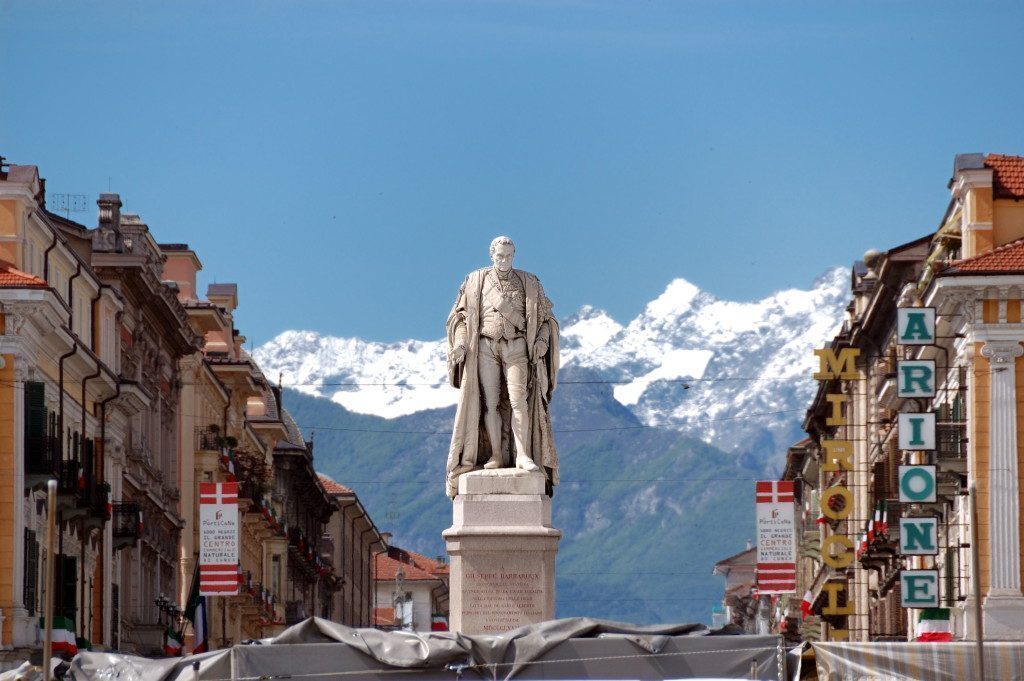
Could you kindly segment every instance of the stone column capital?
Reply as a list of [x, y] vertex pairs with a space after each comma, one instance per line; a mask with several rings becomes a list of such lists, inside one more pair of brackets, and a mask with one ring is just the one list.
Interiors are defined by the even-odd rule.
[[1012, 364], [1016, 358], [1024, 354], [1024, 347], [1018, 341], [987, 341], [981, 350], [981, 355], [994, 364]]

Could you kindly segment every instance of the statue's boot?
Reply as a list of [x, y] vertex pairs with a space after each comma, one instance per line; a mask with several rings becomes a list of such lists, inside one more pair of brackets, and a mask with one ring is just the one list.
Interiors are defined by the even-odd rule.
[[516, 468], [531, 472], [539, 471], [540, 467], [536, 465], [530, 457], [522, 456], [516, 456]]
[[496, 455], [490, 458], [483, 466], [486, 469], [496, 469], [502, 467], [502, 461], [500, 456]]

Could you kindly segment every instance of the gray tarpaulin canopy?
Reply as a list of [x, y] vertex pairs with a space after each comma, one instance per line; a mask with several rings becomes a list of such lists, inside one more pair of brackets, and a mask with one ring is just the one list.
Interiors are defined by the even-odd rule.
[[520, 628], [502, 636], [464, 635], [453, 632], [410, 633], [351, 628], [318, 618], [311, 618], [258, 643], [181, 658], [152, 659], [109, 653], [81, 653], [73, 659], [67, 678], [77, 681], [247, 681], [279, 679], [310, 681], [352, 678], [367, 679], [423, 678], [438, 679], [570, 679], [589, 678], [620, 679], [750, 678], [752, 663], [756, 665], [758, 679], [783, 679], [784, 651], [778, 636], [740, 635], [731, 627], [713, 631], [699, 624], [638, 626], [587, 618], [560, 619]]
[[[813, 646], [819, 679], [842, 681], [852, 681], [871, 678], [887, 681], [960, 681], [974, 678], [976, 642], [906, 642], [822, 643], [814, 642]], [[1024, 678], [1024, 642], [985, 642], [984, 647], [985, 678], [1004, 681]]]

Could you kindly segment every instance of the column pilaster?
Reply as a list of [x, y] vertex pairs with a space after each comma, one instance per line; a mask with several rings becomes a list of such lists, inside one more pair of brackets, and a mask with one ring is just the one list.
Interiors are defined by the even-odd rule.
[[1016, 373], [1016, 359], [1024, 355], [1024, 348], [1016, 341], [988, 341], [980, 352], [989, 361], [991, 370], [989, 414], [990, 434], [988, 482], [989, 492], [989, 588], [984, 600], [986, 637], [1019, 639], [1024, 633], [1024, 596], [1021, 592], [1020, 567], [1020, 521], [1018, 471]]

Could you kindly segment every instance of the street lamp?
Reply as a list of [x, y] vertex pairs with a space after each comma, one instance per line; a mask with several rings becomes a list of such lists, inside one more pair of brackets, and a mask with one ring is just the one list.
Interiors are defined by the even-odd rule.
[[167, 607], [170, 602], [163, 592], [154, 600], [154, 604], [158, 609], [158, 624], [163, 625], [163, 615]]

